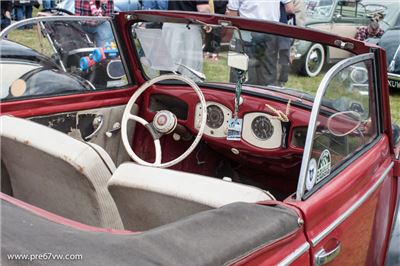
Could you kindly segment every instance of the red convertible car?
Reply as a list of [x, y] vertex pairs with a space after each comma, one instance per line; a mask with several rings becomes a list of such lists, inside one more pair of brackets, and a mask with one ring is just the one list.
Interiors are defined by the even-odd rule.
[[[391, 124], [385, 52], [379, 47], [336, 35], [276, 23], [207, 14], [174, 12], [138, 11], [118, 14], [111, 18], [75, 17], [43, 17], [17, 22], [0, 33], [0, 45], [9, 49], [1, 55], [1, 243], [1, 265], [43, 264], [116, 265], [325, 265], [399, 265], [400, 219], [399, 211], [400, 187], [400, 140], [398, 127]], [[278, 63], [285, 53], [277, 43], [291, 39], [299, 39], [352, 52], [353, 56], [332, 66], [321, 80], [301, 77], [282, 71], [286, 66]], [[210, 39], [213, 44], [226, 40], [216, 47], [219, 53], [218, 61], [204, 56]], [[34, 30], [17, 30], [32, 23]]]

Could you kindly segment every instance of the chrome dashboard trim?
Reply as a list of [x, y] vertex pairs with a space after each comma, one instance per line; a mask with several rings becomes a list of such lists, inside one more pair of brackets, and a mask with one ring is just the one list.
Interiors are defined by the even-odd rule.
[[383, 173], [373, 185], [373, 186], [369, 188], [367, 192], [360, 198], [348, 209], [342, 214], [333, 222], [315, 237], [311, 240], [312, 246], [314, 247], [319, 243], [327, 236], [346, 219], [364, 203], [379, 186], [383, 181], [388, 174], [391, 169], [393, 168], [394, 164], [392, 161], [389, 166], [385, 169]]

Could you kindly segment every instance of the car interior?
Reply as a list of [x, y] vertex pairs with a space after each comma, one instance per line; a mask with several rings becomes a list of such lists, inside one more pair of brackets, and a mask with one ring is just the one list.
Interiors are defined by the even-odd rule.
[[[126, 97], [125, 103], [111, 103], [95, 108], [63, 111], [21, 118], [5, 115], [0, 116], [2, 193], [60, 216], [91, 226], [134, 231], [144, 231], [187, 219], [190, 215], [232, 207], [232, 203], [274, 202], [271, 208], [288, 211], [278, 203], [292, 199], [297, 187], [313, 100], [313, 95], [300, 90], [272, 85], [266, 89], [256, 84], [251, 88], [245, 86], [238, 98], [234, 88], [236, 81], [224, 85], [217, 78], [209, 77], [205, 83], [198, 83], [202, 76], [189, 66], [190, 62], [182, 59], [179, 64], [155, 60], [164, 52], [156, 47], [158, 38], [166, 34], [181, 34], [196, 37], [197, 26], [179, 25], [179, 30], [162, 31], [160, 24], [138, 22], [130, 26], [132, 45], [141, 64], [139, 69], [149, 81]], [[372, 65], [366, 63], [354, 66], [340, 73], [324, 99], [313, 154], [319, 154], [326, 149], [330, 149], [333, 167], [338, 165], [376, 137], [376, 127], [371, 120], [375, 111], [368, 93], [371, 87], [367, 77]], [[117, 83], [110, 83], [111, 77], [106, 80], [93, 78], [92, 72], [78, 73], [76, 53], [87, 53], [74, 46], [71, 57], [56, 58], [64, 67], [85, 78], [99, 91], [101, 86], [112, 88]], [[219, 72], [228, 81], [232, 68], [217, 69], [222, 65], [241, 66], [230, 61], [227, 48], [219, 54], [228, 56], [224, 62], [209, 66], [208, 73]], [[223, 40], [228, 36], [244, 43], [255, 35], [249, 31], [243, 31], [240, 37], [236, 29], [219, 29]], [[238, 140], [234, 130], [228, 124], [241, 117], [241, 133]], [[123, 88], [129, 87], [130, 78], [123, 77], [118, 80]], [[199, 56], [192, 51], [182, 50], [181, 56]], [[96, 76], [105, 74], [101, 66], [94, 66]], [[249, 59], [249, 67], [256, 63]], [[345, 89], [337, 90], [342, 85]]]

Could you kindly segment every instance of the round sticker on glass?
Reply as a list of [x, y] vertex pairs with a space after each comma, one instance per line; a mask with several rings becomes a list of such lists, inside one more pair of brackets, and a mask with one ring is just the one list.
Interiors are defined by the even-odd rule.
[[306, 182], [306, 188], [309, 192], [312, 189], [315, 184], [317, 175], [317, 163], [315, 159], [313, 157], [309, 162], [307, 173]]

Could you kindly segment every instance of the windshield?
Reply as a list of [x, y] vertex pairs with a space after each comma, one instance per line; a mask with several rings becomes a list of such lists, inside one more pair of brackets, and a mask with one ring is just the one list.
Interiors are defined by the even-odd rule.
[[[189, 77], [198, 83], [221, 84], [234, 88], [240, 78], [245, 75], [244, 85], [252, 85], [252, 90], [267, 91], [276, 91], [313, 101], [313, 97], [324, 74], [331, 65], [326, 64], [326, 56], [328, 51], [344, 58], [350, 56], [348, 52], [316, 43], [269, 34], [250, 31], [239, 30], [233, 27], [216, 25], [197, 25], [193, 24], [141, 22], [132, 25], [131, 31], [138, 56], [147, 80], [163, 74], [174, 72]], [[242, 73], [232, 66], [242, 53], [248, 60], [248, 72]]]
[[305, 1], [306, 7], [306, 12], [308, 17], [319, 18], [325, 18], [329, 17], [332, 12], [334, 5], [334, 1], [332, 0], [307, 0]]

